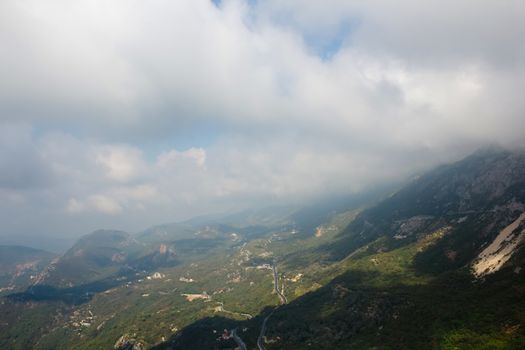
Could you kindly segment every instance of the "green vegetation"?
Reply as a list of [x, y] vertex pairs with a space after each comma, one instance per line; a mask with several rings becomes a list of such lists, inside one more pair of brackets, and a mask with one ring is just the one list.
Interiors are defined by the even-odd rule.
[[[254, 348], [263, 319], [274, 309], [266, 334], [266, 348], [274, 349], [522, 349], [525, 342], [525, 276], [521, 269], [525, 262], [525, 250], [518, 249], [500, 271], [476, 280], [468, 267], [480, 251], [525, 210], [525, 160], [506, 153], [473, 156], [461, 163], [440, 168], [366, 210], [366, 201], [340, 208], [321, 206], [283, 215], [271, 210], [224, 218], [200, 218], [192, 222], [159, 226], [137, 236], [112, 231], [88, 236], [75, 245], [45, 276], [50, 285], [44, 284], [1, 298], [0, 349], [110, 349], [123, 337], [153, 349], [230, 349], [236, 346], [232, 339], [221, 339], [223, 330], [235, 328], [249, 348]], [[271, 263], [277, 266], [288, 304], [277, 307], [279, 300], [274, 291]]]

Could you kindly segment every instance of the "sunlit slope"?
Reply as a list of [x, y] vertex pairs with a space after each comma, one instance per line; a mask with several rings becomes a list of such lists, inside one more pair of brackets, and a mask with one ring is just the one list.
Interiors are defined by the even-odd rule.
[[52, 253], [41, 250], [19, 246], [0, 246], [0, 295], [22, 290], [32, 284], [38, 275], [51, 261], [56, 255]]
[[[455, 164], [443, 166], [416, 179], [398, 191], [373, 204], [370, 199], [330, 206], [313, 203], [305, 208], [277, 216], [278, 210], [253, 211], [244, 221], [241, 214], [226, 217], [208, 217], [181, 224], [161, 225], [138, 235], [110, 232], [110, 240], [82, 240], [62, 258], [96, 283], [108, 278], [113, 281], [87, 293], [85, 289], [67, 286], [59, 280], [58, 297], [47, 298], [34, 292], [4, 298], [1, 307], [9, 324], [1, 325], [0, 346], [10, 344], [11, 348], [62, 349], [124, 348], [187, 349], [224, 349], [236, 347], [233, 339], [222, 336], [224, 329], [235, 329], [248, 348], [255, 348], [263, 320], [273, 311], [264, 339], [266, 349], [520, 349], [524, 342], [525, 292], [523, 236], [524, 223], [519, 219], [525, 211], [525, 158], [523, 154], [489, 150], [477, 153]], [[503, 263], [480, 274], [475, 267], [499, 253], [506, 254]], [[281, 302], [274, 290], [271, 266], [275, 266], [288, 304], [276, 308]], [[158, 257], [173, 254], [173, 265]], [[114, 254], [122, 254], [123, 260], [113, 261]], [[55, 274], [75, 278], [74, 273]], [[27, 333], [29, 323], [35, 331]], [[76, 262], [78, 255], [87, 259]], [[83, 298], [70, 298], [79, 293]]]

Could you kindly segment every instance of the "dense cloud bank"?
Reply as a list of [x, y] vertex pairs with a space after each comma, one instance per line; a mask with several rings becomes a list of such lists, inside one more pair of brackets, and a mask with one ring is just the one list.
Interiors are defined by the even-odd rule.
[[509, 147], [523, 147], [525, 102], [521, 87], [525, 79], [524, 6], [522, 1], [379, 1], [184, 1], [8, 0], [0, 2], [0, 212], [3, 236], [19, 233], [80, 234], [103, 225], [131, 229], [205, 213], [276, 202], [310, 200], [320, 194], [355, 192], [382, 182], [398, 180], [441, 162], [456, 159], [481, 146], [494, 142]]

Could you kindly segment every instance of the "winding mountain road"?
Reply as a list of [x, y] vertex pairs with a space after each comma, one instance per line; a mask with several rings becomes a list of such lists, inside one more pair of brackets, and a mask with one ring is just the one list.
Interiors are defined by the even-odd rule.
[[246, 344], [243, 341], [237, 334], [236, 331], [236, 329], [232, 329], [234, 330], [231, 330], [231, 335], [237, 344], [239, 346], [240, 350], [247, 350]]
[[[277, 306], [264, 318], [259, 336], [257, 340], [257, 346], [259, 350], [266, 350], [266, 349], [263, 343], [267, 325], [267, 323], [270, 318], [279, 306]], [[275, 265], [273, 263], [272, 268], [274, 280], [274, 289], [280, 299], [281, 305], [288, 303], [286, 297], [283, 292], [279, 289], [278, 276], [277, 270]]]
[[277, 270], [275, 265], [272, 266], [272, 267], [274, 278], [274, 289], [276, 293], [277, 293], [280, 299], [282, 305], [286, 304], [287, 302], [287, 300], [284, 294], [279, 290], [278, 281], [278, 275]]
[[261, 329], [259, 336], [257, 340], [257, 345], [259, 350], [266, 350], [265, 346], [263, 345], [263, 341], [264, 335], [266, 331], [266, 325], [268, 320], [273, 314], [275, 310], [274, 308], [270, 313], [270, 314], [265, 317], [262, 324]]

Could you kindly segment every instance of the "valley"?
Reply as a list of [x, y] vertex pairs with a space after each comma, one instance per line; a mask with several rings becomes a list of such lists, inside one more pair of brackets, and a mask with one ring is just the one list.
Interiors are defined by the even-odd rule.
[[0, 0], [0, 350], [525, 350], [525, 39], [525, 0], [399, 1], [285, 0]]
[[[458, 163], [436, 169], [386, 197], [328, 209], [323, 206], [273, 212], [267, 209], [256, 221], [246, 222], [243, 215], [225, 218], [202, 219], [197, 223], [162, 225], [134, 235], [118, 231], [98, 231], [82, 238], [61, 257], [48, 257], [48, 264], [40, 268], [30, 284], [20, 284], [18, 291], [6, 291], [0, 301], [0, 348], [19, 349], [260, 349], [415, 349], [428, 348], [443, 349], [520, 349], [525, 339], [525, 277], [521, 270], [525, 260], [521, 237], [525, 207], [525, 156], [506, 152], [488, 152], [474, 155]], [[505, 187], [493, 186], [492, 181], [505, 182]]]

